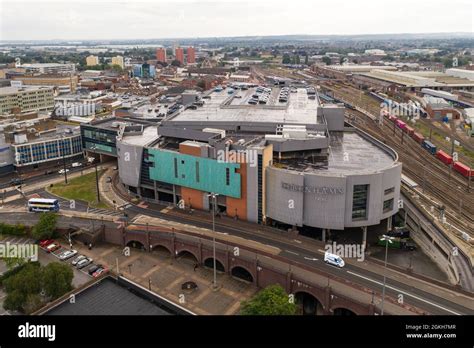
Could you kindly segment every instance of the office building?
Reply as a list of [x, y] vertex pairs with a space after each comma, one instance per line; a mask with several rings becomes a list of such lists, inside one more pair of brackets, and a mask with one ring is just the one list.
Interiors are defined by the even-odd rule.
[[48, 111], [54, 108], [53, 87], [29, 87], [6, 87], [0, 88], [0, 114], [25, 113], [35, 111]]
[[147, 78], [154, 78], [156, 74], [156, 70], [155, 66], [145, 63], [143, 64], [135, 64], [133, 67], [133, 75], [134, 77]]
[[70, 64], [48, 63], [35, 63], [31, 64], [24, 64], [19, 67], [24, 68], [27, 73], [36, 74], [50, 74], [54, 75], [59, 74], [71, 74], [75, 73], [76, 69], [74, 64]]

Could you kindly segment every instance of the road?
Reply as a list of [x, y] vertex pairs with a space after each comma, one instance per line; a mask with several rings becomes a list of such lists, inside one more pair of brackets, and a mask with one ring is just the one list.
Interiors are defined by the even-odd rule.
[[[374, 271], [374, 265], [366, 262], [353, 262], [349, 259], [345, 268], [341, 269], [326, 265], [323, 261], [323, 250], [315, 248], [304, 236], [297, 239], [288, 238], [284, 233], [272, 233], [264, 232], [260, 226], [247, 229], [228, 225], [217, 221], [215, 231], [230, 234], [249, 240], [276, 247], [282, 250], [279, 256], [293, 262], [310, 268], [339, 276], [378, 292], [382, 291], [383, 273], [379, 267]], [[396, 298], [400, 295], [404, 296], [404, 301], [434, 314], [474, 314], [474, 305], [472, 299], [468, 300], [465, 295], [440, 288], [434, 285], [417, 281], [410, 277], [388, 269], [386, 294]], [[188, 224], [212, 230], [211, 222], [196, 218], [192, 215], [187, 216], [182, 214], [176, 215], [161, 212], [157, 209], [150, 209], [131, 204], [124, 207], [124, 211], [131, 218], [139, 214], [147, 216], [156, 217], [173, 222]], [[3, 220], [13, 222], [21, 222], [27, 224], [34, 224], [37, 220], [38, 214], [24, 212], [6, 216]], [[61, 227], [73, 225], [80, 227], [89, 227], [93, 224], [90, 219], [61, 217], [59, 221]], [[117, 224], [111, 221], [104, 221], [105, 226], [112, 229], [117, 229]], [[45, 194], [42, 188], [37, 188], [30, 191]], [[79, 203], [75, 208], [84, 211], [84, 206]], [[63, 210], [69, 210], [66, 200], [63, 204]], [[45, 184], [38, 183], [39, 187]], [[93, 215], [100, 214], [100, 211]]]

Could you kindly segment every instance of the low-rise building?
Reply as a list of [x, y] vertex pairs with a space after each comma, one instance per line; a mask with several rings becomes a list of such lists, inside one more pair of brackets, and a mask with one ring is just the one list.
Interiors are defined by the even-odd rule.
[[34, 111], [51, 110], [54, 108], [54, 104], [53, 87], [33, 87], [6, 87], [0, 88], [0, 114], [22, 113]]

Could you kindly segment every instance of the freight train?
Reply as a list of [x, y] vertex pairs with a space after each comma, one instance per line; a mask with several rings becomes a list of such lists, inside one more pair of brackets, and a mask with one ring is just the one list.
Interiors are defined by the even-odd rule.
[[474, 177], [474, 169], [458, 161], [453, 161], [453, 157], [441, 150], [438, 150], [436, 146], [431, 142], [424, 138], [422, 134], [415, 132], [413, 128], [408, 126], [406, 123], [395, 116], [384, 113], [387, 118], [392, 122], [405, 133], [421, 145], [425, 150], [448, 166], [452, 166], [453, 169], [465, 177]]

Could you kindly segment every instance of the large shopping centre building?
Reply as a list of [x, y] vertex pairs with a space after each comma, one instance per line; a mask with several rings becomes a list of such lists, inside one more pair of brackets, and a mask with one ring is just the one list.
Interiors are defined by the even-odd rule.
[[211, 193], [216, 193], [219, 211], [232, 217], [257, 223], [277, 224], [301, 227], [305, 226], [324, 230], [342, 230], [353, 227], [365, 227], [385, 223], [390, 226], [390, 218], [397, 213], [400, 190], [401, 164], [393, 150], [361, 131], [344, 124], [344, 106], [332, 104], [321, 105], [318, 97], [308, 93], [307, 88], [298, 88], [289, 93], [287, 101], [279, 102], [280, 88], [272, 88], [266, 104], [248, 104], [256, 93], [255, 88], [212, 91], [191, 107], [179, 110], [158, 125], [134, 124], [120, 124], [116, 144], [120, 181], [128, 190], [145, 199], [172, 202], [187, 209], [209, 210], [212, 205]]

